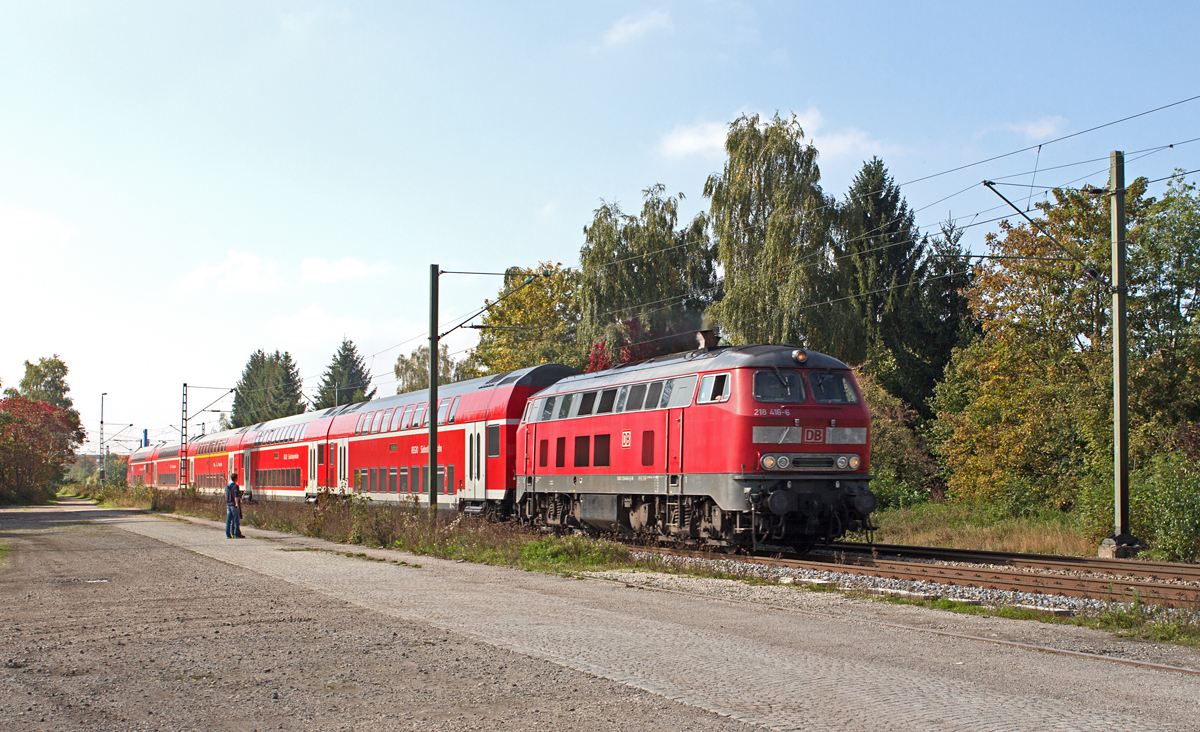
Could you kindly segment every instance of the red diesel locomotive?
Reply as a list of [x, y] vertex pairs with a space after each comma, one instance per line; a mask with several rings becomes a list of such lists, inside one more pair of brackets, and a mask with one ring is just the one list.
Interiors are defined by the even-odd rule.
[[804, 548], [868, 525], [877, 500], [868, 489], [870, 417], [849, 367], [830, 356], [789, 347], [755, 345], [694, 351], [600, 372], [568, 377], [545, 389], [529, 402], [517, 433], [518, 455], [516, 503], [520, 518], [541, 526], [588, 526], [599, 530], [729, 547], [756, 546], [759, 542]]
[[[869, 489], [869, 413], [848, 366], [829, 356], [792, 347], [756, 345], [695, 350], [589, 374], [550, 364], [439, 387], [439, 405], [433, 418], [421, 391], [286, 418], [194, 439], [185, 447], [143, 449], [130, 457], [129, 479], [163, 487], [177, 486], [181, 459], [186, 462], [188, 484], [207, 491], [219, 491], [236, 471], [252, 495], [281, 499], [313, 498], [321, 491], [359, 492], [376, 500], [428, 502], [428, 484], [449, 498], [438, 501], [471, 512], [487, 511], [540, 527], [581, 529], [736, 548], [764, 543], [802, 548], [869, 526], [876, 499]], [[428, 419], [439, 422], [439, 467], [434, 482], [428, 474]]]

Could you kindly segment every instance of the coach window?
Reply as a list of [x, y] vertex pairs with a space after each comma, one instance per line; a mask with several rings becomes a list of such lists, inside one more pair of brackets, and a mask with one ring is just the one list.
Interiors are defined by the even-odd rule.
[[360, 435], [362, 431], [362, 424], [367, 415], [364, 414], [359, 417], [355, 430], [355, 435]]
[[409, 488], [408, 480], [409, 472], [409, 468], [406, 466], [398, 468], [398, 493], [409, 493]]
[[548, 466], [548, 447], [549, 443], [547, 439], [542, 439], [539, 443], [539, 459], [538, 463], [540, 467], [544, 468]]
[[616, 412], [624, 412], [629, 389], [629, 386], [624, 386], [619, 389], [615, 411]]
[[387, 432], [390, 422], [391, 416], [394, 410], [389, 408], [383, 412], [382, 418], [380, 422], [378, 430], [373, 430], [373, 432]]
[[401, 419], [404, 411], [404, 407], [396, 407], [393, 412], [393, 415], [389, 426], [386, 431], [390, 432], [394, 432], [400, 429]]
[[324, 465], [325, 449], [325, 444], [317, 444], [317, 465], [320, 466]]
[[646, 393], [647, 388], [647, 384], [637, 384], [630, 387], [629, 393], [625, 411], [636, 411], [641, 410]]
[[569, 416], [574, 394], [563, 395], [558, 412], [558, 419], [564, 419]]
[[378, 434], [382, 420], [384, 418], [385, 412], [381, 411], [375, 411], [370, 432], [372, 434]]
[[486, 456], [492, 458], [500, 456], [500, 425], [488, 425], [486, 429]]
[[574, 444], [574, 467], [589, 467], [590, 436], [576, 436]]
[[431, 413], [433, 410], [428, 404], [422, 405], [424, 408], [421, 418], [421, 425], [423, 428], [428, 426], [431, 415]]
[[616, 389], [611, 389], [602, 391], [596, 413], [597, 414], [612, 413], [617, 391]]
[[655, 444], [655, 432], [652, 430], [647, 430], [642, 432], [642, 453], [641, 464], [644, 466], [650, 466], [654, 465]]
[[425, 403], [421, 403], [417, 404], [415, 409], [412, 422], [410, 426], [414, 429], [418, 429], [421, 425], [421, 421], [425, 410]]
[[400, 427], [401, 430], [407, 430], [409, 427], [411, 417], [415, 406], [410, 404], [404, 409], [402, 421]]
[[698, 404], [723, 402], [729, 399], [730, 383], [729, 374], [710, 374], [702, 377], [699, 393], [697, 399]]
[[393, 494], [397, 493], [397, 482], [398, 470], [394, 467], [388, 468], [388, 488], [387, 492]]
[[565, 453], [566, 437], [558, 437], [556, 440], [555, 463], [555, 468], [560, 468], [565, 467]]
[[446, 424], [446, 420], [450, 403], [450, 399], [444, 399], [439, 402], [437, 417], [439, 426]]
[[591, 414], [595, 403], [597, 392], [593, 391], [582, 394], [580, 405], [576, 416], [585, 416]]
[[594, 452], [593, 467], [609, 467], [610, 438], [610, 434], [597, 434], [594, 439]]
[[553, 418], [553, 413], [556, 402], [556, 397], [552, 396], [546, 398], [542, 404], [539, 414], [538, 421], [546, 421]]
[[453, 401], [450, 408], [448, 419], [448, 424], [454, 424], [460, 397], [454, 397]]

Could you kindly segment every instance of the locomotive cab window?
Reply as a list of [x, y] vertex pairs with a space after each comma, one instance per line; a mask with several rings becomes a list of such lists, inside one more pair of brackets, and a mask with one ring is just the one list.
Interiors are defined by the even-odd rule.
[[729, 374], [709, 374], [702, 378], [697, 399], [698, 404], [723, 402], [728, 400], [730, 392], [730, 381]]
[[821, 372], [809, 372], [809, 379], [814, 399], [820, 403], [854, 404], [858, 402], [858, 397], [848, 378], [842, 373], [825, 371]]
[[785, 371], [776, 369], [765, 371], [755, 371], [753, 378], [753, 396], [756, 401], [767, 403], [803, 403], [806, 399], [801, 374], [796, 371]]

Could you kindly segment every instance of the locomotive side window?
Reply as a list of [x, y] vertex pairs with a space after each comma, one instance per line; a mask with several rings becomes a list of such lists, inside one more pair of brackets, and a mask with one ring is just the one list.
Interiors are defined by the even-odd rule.
[[615, 411], [618, 412], [624, 412], [629, 390], [629, 386], [624, 386], [619, 389]]
[[703, 377], [697, 399], [697, 404], [723, 402], [729, 399], [729, 374], [711, 374]]
[[[665, 402], [663, 406], [676, 407], [683, 407], [687, 406], [691, 403], [697, 379], [696, 374], [691, 376], [679, 377], [671, 380], [672, 392], [669, 401]], [[664, 389], [664, 399], [666, 394]]]
[[629, 393], [625, 411], [636, 411], [642, 409], [642, 405], [645, 398], [647, 388], [647, 384], [636, 384], [631, 387]]
[[662, 388], [662, 394], [658, 406], [661, 408], [665, 408], [670, 401], [673, 390], [675, 379], [665, 381]]
[[659, 381], [650, 384], [647, 389], [646, 393], [645, 404], [645, 409], [656, 409], [659, 405], [659, 401], [663, 387], [663, 382]]
[[617, 391], [616, 389], [609, 389], [601, 392], [599, 403], [595, 414], [612, 413]]
[[585, 416], [591, 414], [596, 398], [597, 392], [593, 391], [582, 394], [580, 405], [578, 411], [577, 416]]
[[813, 398], [820, 403], [832, 403], [853, 404], [858, 402], [858, 397], [848, 379], [843, 373], [823, 372], [810, 372], [809, 379], [813, 394]]
[[597, 434], [594, 439], [594, 450], [593, 467], [609, 467], [610, 438], [610, 434]]
[[569, 415], [574, 395], [569, 394], [562, 397], [560, 407], [558, 411], [558, 419], [566, 419]]
[[574, 467], [589, 467], [590, 436], [576, 436], [574, 444]]
[[491, 458], [500, 456], [500, 425], [488, 425], [486, 431], [486, 443], [487, 457]]
[[565, 467], [566, 437], [558, 437], [556, 440], [555, 465], [556, 468], [560, 468]]
[[539, 466], [544, 468], [548, 466], [549, 440], [545, 439], [539, 441], [539, 460], [538, 462]]
[[753, 374], [753, 396], [756, 401], [767, 403], [802, 403], [806, 400], [803, 383], [800, 373], [795, 371], [782, 371], [778, 369], [773, 369], [769, 371], [758, 371]]
[[556, 397], [552, 396], [546, 398], [543, 403], [540, 411], [540, 415], [537, 421], [546, 421], [552, 419], [554, 408], [556, 401]]

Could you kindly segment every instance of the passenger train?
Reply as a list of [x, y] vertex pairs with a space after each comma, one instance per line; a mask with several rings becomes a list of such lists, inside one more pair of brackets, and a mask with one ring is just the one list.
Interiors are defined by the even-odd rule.
[[[268, 499], [315, 499], [321, 492], [361, 494], [375, 501], [411, 501], [428, 504], [431, 485], [440, 505], [552, 529], [576, 529], [731, 549], [767, 544], [802, 549], [856, 530], [869, 529], [876, 499], [869, 489], [870, 415], [850, 368], [828, 355], [788, 346], [759, 345], [704, 348], [699, 349], [585, 374], [563, 365], [547, 364], [439, 387], [439, 404], [431, 410], [425, 392], [414, 392], [302, 414], [192, 439], [187, 444], [138, 450], [130, 458], [128, 480], [168, 489], [184, 483], [203, 491], [220, 491], [235, 472], [251, 495]], [[429, 476], [428, 420], [439, 420], [437, 476]]]

